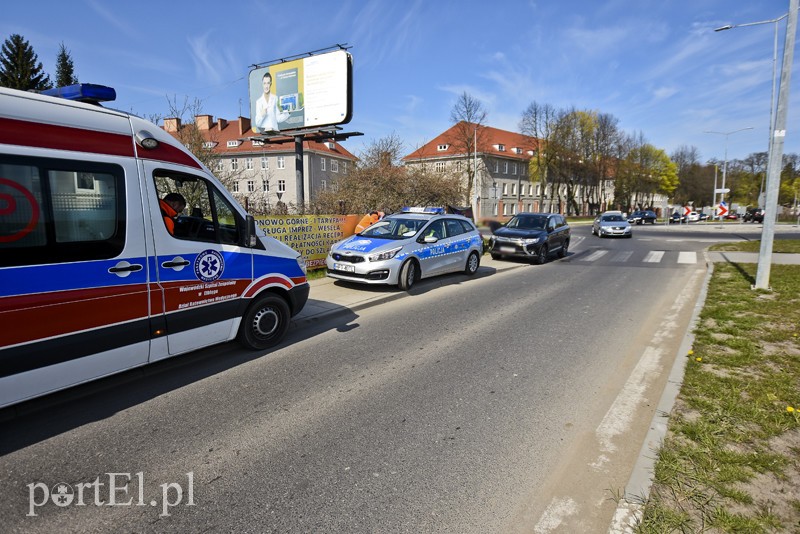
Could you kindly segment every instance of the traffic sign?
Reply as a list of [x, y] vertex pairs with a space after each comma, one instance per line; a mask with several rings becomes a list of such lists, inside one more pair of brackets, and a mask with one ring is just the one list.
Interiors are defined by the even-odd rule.
[[730, 192], [730, 188], [722, 188], [718, 189], [714, 189], [716, 190], [714, 192], [717, 194], [725, 194]]
[[690, 206], [685, 206], [684, 209], [684, 216], [688, 216], [691, 212], [692, 210]]
[[717, 210], [717, 216], [721, 218], [725, 216], [728, 212], [728, 209], [726, 204], [724, 201], [719, 203]]

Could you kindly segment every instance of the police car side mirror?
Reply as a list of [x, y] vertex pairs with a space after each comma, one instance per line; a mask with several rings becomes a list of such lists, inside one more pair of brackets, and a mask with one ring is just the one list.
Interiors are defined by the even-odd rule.
[[424, 243], [431, 244], [438, 242], [438, 238], [434, 236], [427, 236], [423, 238]]

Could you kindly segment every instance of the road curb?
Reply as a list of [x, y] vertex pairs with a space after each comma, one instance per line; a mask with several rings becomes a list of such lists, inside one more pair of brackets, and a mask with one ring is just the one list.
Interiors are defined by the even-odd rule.
[[682, 386], [688, 360], [687, 355], [694, 342], [694, 331], [705, 303], [709, 285], [714, 269], [714, 262], [708, 257], [708, 251], [703, 251], [707, 270], [686, 331], [677, 353], [666, 384], [663, 391], [633, 470], [608, 530], [609, 534], [634, 533], [642, 517], [643, 507], [649, 496], [654, 480], [654, 468], [658, 453], [668, 428], [669, 418]]

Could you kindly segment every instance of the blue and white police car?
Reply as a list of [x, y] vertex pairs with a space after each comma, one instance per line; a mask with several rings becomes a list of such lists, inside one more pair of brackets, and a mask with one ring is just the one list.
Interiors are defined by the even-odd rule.
[[473, 275], [478, 269], [482, 252], [482, 237], [472, 221], [460, 215], [445, 214], [443, 208], [404, 208], [401, 212], [387, 216], [361, 232], [336, 243], [332, 247], [326, 259], [327, 277], [358, 283], [396, 285], [407, 291], [417, 280], [442, 274], [462, 271], [468, 275]]

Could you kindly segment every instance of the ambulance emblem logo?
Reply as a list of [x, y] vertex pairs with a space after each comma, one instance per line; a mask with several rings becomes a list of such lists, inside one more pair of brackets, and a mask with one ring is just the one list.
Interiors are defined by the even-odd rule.
[[224, 258], [218, 251], [209, 249], [202, 252], [198, 255], [195, 261], [194, 266], [195, 273], [197, 277], [204, 282], [212, 282], [218, 279], [222, 276], [224, 269]]

